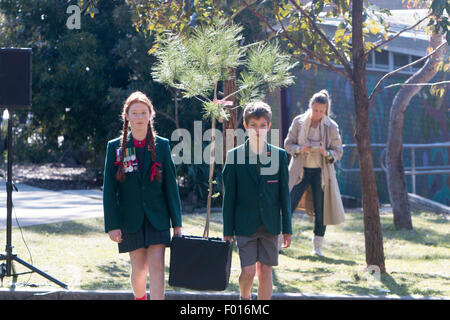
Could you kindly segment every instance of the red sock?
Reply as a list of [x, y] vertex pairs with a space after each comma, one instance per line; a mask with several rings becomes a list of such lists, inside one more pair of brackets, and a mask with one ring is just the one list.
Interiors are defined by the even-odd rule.
[[143, 297], [139, 298], [138, 299], [135, 295], [135, 300], [147, 300], [146, 293]]

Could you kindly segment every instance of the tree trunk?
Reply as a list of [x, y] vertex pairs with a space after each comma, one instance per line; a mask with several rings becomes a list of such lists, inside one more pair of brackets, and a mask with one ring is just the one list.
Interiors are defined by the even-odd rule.
[[[237, 119], [237, 109], [235, 108], [237, 100], [234, 95], [226, 99], [233, 102], [232, 108], [234, 109], [229, 110], [230, 116], [228, 120], [224, 120], [223, 123], [223, 167], [226, 159], [227, 152], [236, 146], [236, 137], [233, 135], [226, 136], [227, 129], [236, 130], [238, 126]], [[225, 97], [236, 91], [236, 69], [230, 69], [230, 73], [232, 78], [223, 82], [223, 92]]]
[[[393, 213], [394, 226], [398, 229], [413, 229], [404, 169], [402, 150], [404, 121], [407, 108], [411, 100], [422, 88], [422, 86], [403, 86], [398, 92], [394, 98], [390, 112], [389, 128], [386, 157], [387, 161], [387, 182]], [[408, 79], [405, 83], [408, 84], [427, 83], [434, 77], [437, 72], [435, 68], [445, 53], [445, 47], [442, 47], [427, 60], [423, 67]], [[434, 50], [442, 41], [442, 34], [434, 34], [430, 41], [431, 46]]]
[[175, 113], [175, 120], [176, 128], [179, 129], [179, 125], [178, 112], [178, 98], [179, 90], [177, 90], [175, 96], [175, 105], [174, 103], [175, 111], [174, 109]]
[[209, 237], [209, 230], [210, 218], [211, 206], [213, 186], [213, 180], [215, 161], [215, 136], [216, 120], [214, 116], [212, 119], [212, 125], [211, 130], [212, 128], [211, 142], [210, 161], [209, 174], [209, 178], [208, 180], [209, 186], [207, 202], [207, 212], [206, 222], [204, 230], [203, 237], [205, 238]]
[[366, 259], [367, 266], [377, 266], [381, 273], [386, 273], [383, 245], [383, 239], [379, 213], [379, 205], [378, 196], [373, 168], [373, 164], [371, 146], [369, 114], [369, 102], [366, 83], [366, 63], [364, 57], [364, 52], [362, 28], [363, 18], [362, 20], [363, 4], [362, 0], [353, 0], [352, 17], [352, 24], [353, 28], [352, 37], [353, 77], [354, 83], [354, 96], [356, 119], [356, 129], [355, 138], [357, 146], [359, 161], [362, 190], [362, 195], [364, 222], [365, 245]]
[[174, 104], [175, 122], [176, 128], [179, 129], [178, 109], [178, 103], [179, 89], [176, 89], [174, 92]]

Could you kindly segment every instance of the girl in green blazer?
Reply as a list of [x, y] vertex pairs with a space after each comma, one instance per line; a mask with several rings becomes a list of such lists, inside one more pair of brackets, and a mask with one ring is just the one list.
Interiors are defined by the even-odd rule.
[[[175, 167], [171, 157], [169, 141], [156, 135], [153, 126], [154, 111], [152, 103], [146, 95], [141, 92], [134, 92], [127, 99], [124, 105], [122, 115], [124, 123], [122, 136], [108, 142], [106, 156], [104, 173], [103, 200], [105, 229], [111, 240], [118, 243], [119, 253], [129, 252], [131, 265], [131, 283], [135, 299], [146, 300], [146, 281], [148, 272], [150, 279], [150, 299], [164, 299], [164, 257], [166, 245], [170, 244], [170, 229], [172, 225], [174, 235], [181, 236], [181, 206], [176, 177]], [[129, 134], [129, 125], [132, 129]]]

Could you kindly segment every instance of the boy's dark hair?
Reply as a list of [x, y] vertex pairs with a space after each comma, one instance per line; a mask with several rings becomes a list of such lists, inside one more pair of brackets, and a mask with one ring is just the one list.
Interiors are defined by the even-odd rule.
[[259, 118], [263, 117], [268, 121], [266, 122], [271, 123], [272, 116], [271, 107], [266, 103], [262, 101], [258, 101], [254, 102], [248, 103], [244, 110], [244, 120], [246, 124], [248, 124], [251, 118], [259, 119]]

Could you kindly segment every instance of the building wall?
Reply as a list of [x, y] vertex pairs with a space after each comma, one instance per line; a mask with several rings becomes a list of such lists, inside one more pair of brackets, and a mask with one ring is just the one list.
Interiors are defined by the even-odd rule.
[[[296, 84], [283, 91], [280, 96], [280, 103], [281, 112], [277, 116], [286, 118], [287, 125], [281, 126], [283, 140], [293, 118], [306, 110], [310, 97], [316, 92], [324, 88], [329, 91], [332, 101], [332, 117], [339, 124], [341, 136], [344, 144], [351, 144], [355, 143], [353, 136], [355, 128], [355, 117], [352, 87], [349, 82], [334, 72], [319, 68], [298, 73]], [[449, 132], [450, 121], [449, 114], [449, 95], [447, 90], [442, 98], [437, 98], [429, 94], [429, 89], [425, 88], [413, 98], [408, 108], [405, 119], [404, 136], [404, 144], [415, 143], [420, 144], [450, 141]], [[371, 133], [372, 143], [380, 143], [385, 144], [387, 140], [390, 107], [398, 87], [381, 91], [377, 96], [375, 105], [370, 113]], [[450, 175], [422, 175], [416, 176], [416, 193], [427, 198], [450, 205]], [[449, 153], [450, 148], [435, 148], [415, 150], [416, 166], [441, 165], [450, 165]], [[338, 179], [342, 194], [361, 198], [361, 187], [359, 173], [347, 173], [337, 169]], [[345, 152], [340, 165], [344, 168], [359, 168], [356, 148], [345, 148]], [[389, 198], [384, 171], [375, 174], [381, 203], [389, 203]], [[369, 89], [369, 94], [382, 74], [375, 72], [367, 72], [367, 85]], [[373, 148], [373, 159], [375, 168], [380, 168], [380, 155], [383, 148]], [[411, 166], [411, 151], [407, 149], [404, 153], [405, 168]], [[385, 86], [391, 83], [403, 82], [408, 76], [397, 76], [383, 84]], [[439, 74], [432, 80], [437, 81], [446, 80], [446, 74]], [[407, 176], [408, 191], [412, 192], [411, 176]]]

